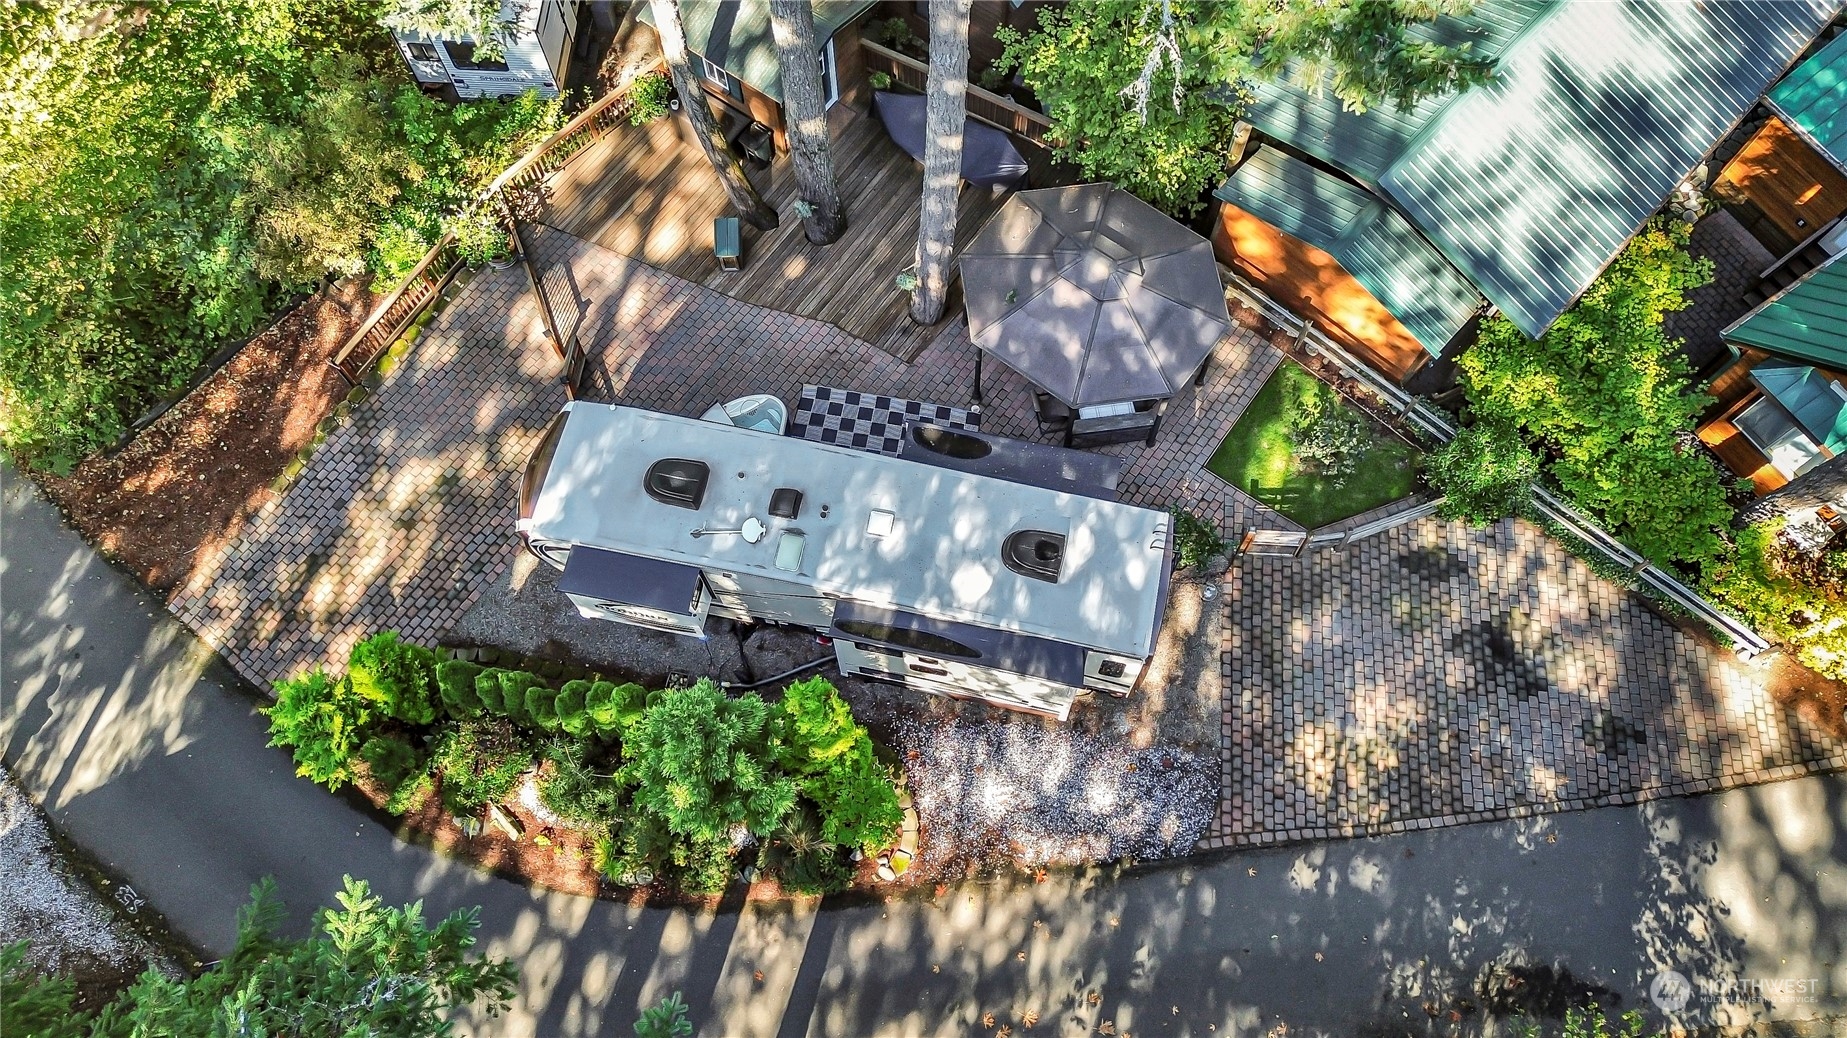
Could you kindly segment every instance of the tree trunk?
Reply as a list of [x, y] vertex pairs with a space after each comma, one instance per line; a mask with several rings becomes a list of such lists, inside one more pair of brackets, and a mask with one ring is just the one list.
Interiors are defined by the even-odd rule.
[[929, 66], [927, 81], [926, 135], [916, 274], [918, 283], [912, 299], [911, 316], [917, 324], [934, 324], [941, 318], [945, 303], [954, 246], [966, 108], [969, 17], [973, 0], [937, 0], [930, 5]]
[[719, 126], [713, 118], [700, 76], [695, 73], [689, 64], [678, 0], [650, 0], [662, 51], [688, 121], [725, 189], [732, 206], [744, 220], [763, 230], [773, 229], [780, 223], [776, 212], [767, 205], [747, 178], [740, 162], [730, 151]]
[[836, 241], [848, 226], [831, 161], [824, 88], [810, 0], [769, 0], [769, 12], [779, 60], [785, 125], [798, 194], [813, 210], [803, 221], [808, 241], [821, 246]]

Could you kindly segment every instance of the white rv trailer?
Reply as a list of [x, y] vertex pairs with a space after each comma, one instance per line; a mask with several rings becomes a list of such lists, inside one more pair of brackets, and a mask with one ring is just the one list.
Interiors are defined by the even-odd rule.
[[420, 86], [428, 88], [451, 85], [462, 100], [514, 96], [532, 88], [545, 97], [555, 97], [562, 88], [577, 29], [580, 0], [505, 0], [501, 15], [518, 27], [505, 44], [503, 57], [494, 61], [477, 60], [473, 38], [437, 39], [417, 34], [394, 33], [400, 52]]
[[[519, 529], [533, 553], [563, 571], [559, 584], [584, 616], [701, 637], [709, 615], [799, 625], [830, 636], [842, 672], [1066, 719], [1075, 698], [1097, 690], [1120, 696], [1133, 691], [1154, 651], [1173, 567], [1168, 514], [1114, 501], [1114, 491], [1084, 482], [1091, 455], [914, 425], [910, 435], [940, 459], [927, 464], [704, 420], [577, 400], [555, 418], [528, 464], [521, 489]], [[1034, 484], [974, 471], [997, 442], [1030, 453]]]

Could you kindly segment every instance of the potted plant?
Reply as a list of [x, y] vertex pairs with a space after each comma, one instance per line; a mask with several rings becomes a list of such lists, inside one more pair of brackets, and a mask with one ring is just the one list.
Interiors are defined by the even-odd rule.
[[889, 73], [879, 70], [873, 70], [868, 75], [868, 79], [871, 86], [875, 91], [889, 91], [893, 84], [893, 78]]
[[512, 264], [513, 249], [497, 208], [491, 200], [477, 200], [443, 220], [443, 231], [454, 238], [455, 247], [460, 257], [471, 267], [489, 266], [499, 270]]
[[665, 73], [654, 73], [638, 79], [631, 85], [629, 94], [631, 101], [630, 121], [632, 125], [639, 126], [667, 115], [673, 107], [672, 102], [676, 100], [670, 78]]

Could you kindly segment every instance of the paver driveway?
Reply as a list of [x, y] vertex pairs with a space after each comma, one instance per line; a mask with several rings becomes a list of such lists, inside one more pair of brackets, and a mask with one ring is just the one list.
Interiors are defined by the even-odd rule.
[[[1756, 675], [1651, 614], [1526, 526], [1480, 532], [1427, 520], [1344, 552], [1303, 559], [1241, 559], [1228, 578], [1225, 597], [1225, 795], [1208, 847], [1415, 828], [1715, 788], [1847, 764], [1841, 747], [1809, 738], [1770, 703]], [[326, 443], [292, 491], [258, 518], [216, 569], [174, 595], [171, 606], [251, 680], [263, 684], [318, 664], [336, 665], [359, 636], [390, 627], [429, 641], [461, 619], [480, 585], [518, 551], [509, 516], [518, 467], [563, 395], [523, 271], [480, 273], [425, 331], [412, 354]], [[962, 405], [972, 390], [975, 352], [955, 321], [908, 366], [825, 323], [743, 303], [560, 232], [535, 230], [535, 252], [593, 360], [586, 395], [689, 415], [743, 393], [773, 391], [790, 401], [810, 381]], [[1222, 519], [1227, 531], [1289, 525], [1273, 512], [1202, 471], [1203, 463], [1282, 357], [1260, 337], [1242, 329], [1219, 343], [1207, 384], [1174, 400], [1158, 445], [1113, 447], [1128, 460], [1124, 497], [1153, 507], [1177, 502]], [[1028, 386], [998, 365], [988, 365], [984, 429], [1035, 438]]]
[[1228, 576], [1223, 660], [1225, 793], [1210, 847], [1431, 827], [1706, 791], [1847, 766], [1847, 747], [1817, 732], [1772, 700], [1761, 672], [1691, 636], [1595, 573], [1532, 525], [1508, 520], [1484, 530], [1427, 519], [1338, 552], [1303, 559], [1243, 557]]

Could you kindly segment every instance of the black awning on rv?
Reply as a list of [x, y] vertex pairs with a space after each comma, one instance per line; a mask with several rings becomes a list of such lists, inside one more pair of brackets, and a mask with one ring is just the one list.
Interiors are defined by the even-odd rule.
[[837, 606], [830, 637], [885, 646], [923, 655], [1079, 686], [1083, 683], [1086, 651], [1083, 647], [1038, 637], [931, 618], [900, 610], [844, 601]]
[[656, 609], [677, 614], [694, 613], [702, 571], [692, 566], [580, 545], [572, 546], [558, 585], [562, 592], [603, 601]]
[[971, 430], [960, 430], [919, 422], [907, 423], [899, 454], [900, 458], [943, 468], [989, 476], [1061, 492], [1110, 501], [1119, 500], [1118, 488], [1125, 461], [1115, 456], [1013, 439]]

